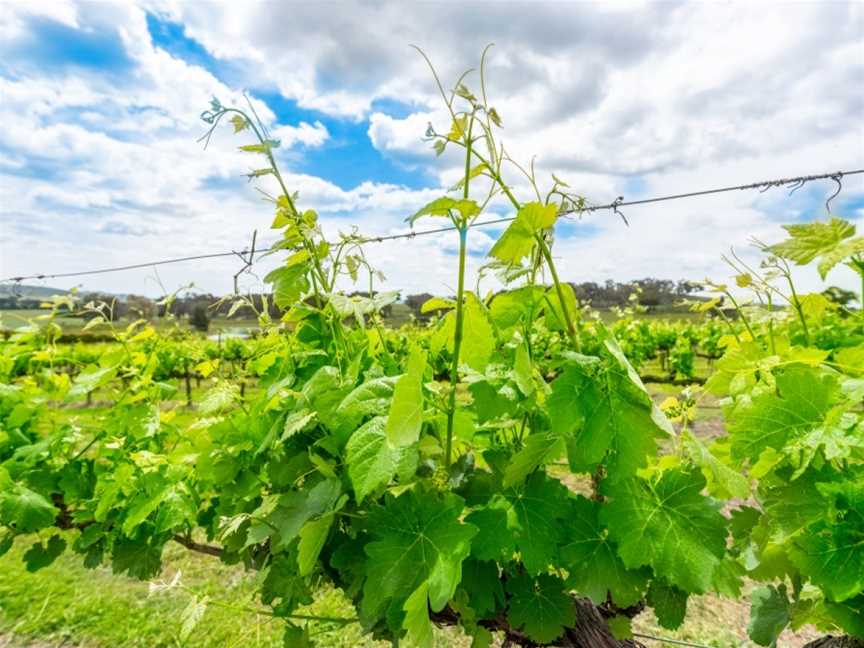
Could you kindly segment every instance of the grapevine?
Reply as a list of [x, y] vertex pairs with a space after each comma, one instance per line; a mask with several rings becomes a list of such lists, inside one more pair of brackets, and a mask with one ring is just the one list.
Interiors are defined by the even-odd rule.
[[[0, 555], [20, 536], [32, 543], [24, 557], [29, 570], [44, 568], [66, 550], [79, 554], [86, 565], [150, 581], [159, 577], [165, 545], [173, 542], [258, 573], [261, 601], [285, 624], [285, 646], [310, 644], [309, 617], [300, 611], [322, 587], [338, 588], [353, 602], [357, 616], [334, 622], [359, 624], [374, 637], [431, 647], [438, 626], [458, 626], [480, 647], [498, 637], [516, 646], [634, 646], [631, 619], [649, 608], [666, 629], [683, 624], [689, 596], [710, 593], [739, 598], [745, 578], [756, 581], [749, 634], [760, 645], [774, 645], [783, 629], [806, 625], [864, 640], [864, 321], [861, 313], [795, 290], [790, 266], [815, 262], [822, 276], [842, 263], [864, 276], [864, 239], [843, 219], [787, 227], [789, 239], [763, 249], [766, 260], [758, 270], [731, 258], [738, 286], [754, 294], [749, 304], [725, 285], [707, 284], [718, 296], [695, 307], [719, 316], [704, 326], [640, 321], [636, 305], [607, 327], [579, 302], [554, 265], [554, 228], [561, 214], [585, 202], [557, 177], [548, 188], [512, 160], [498, 137], [504, 122], [487, 95], [484, 52], [477, 89], [464, 74], [448, 91], [431, 68], [450, 120], [445, 134], [430, 126], [427, 136], [437, 154], [460, 154], [465, 172], [454, 190], [419, 208], [407, 221], [442, 219], [457, 227], [456, 296], [431, 300], [423, 310], [440, 314], [428, 324], [387, 330], [380, 313], [399, 296], [374, 290], [379, 277], [356, 232], [326, 239], [317, 216], [288, 186], [274, 155], [279, 145], [253, 113], [214, 101], [204, 115], [208, 139], [227, 123], [261, 165], [250, 176], [274, 183], [272, 226], [285, 259], [265, 278], [285, 316], [274, 322], [265, 303], [257, 338], [215, 346], [178, 330], [160, 334], [144, 319], [119, 328], [102, 306], [56, 298], [46, 319], [17, 331], [0, 345]], [[690, 401], [659, 408], [638, 373], [646, 363], [658, 362], [667, 379], [693, 383], [699, 353], [715, 363], [704, 390], [724, 399], [728, 435], [708, 445], [690, 432]], [[504, 204], [516, 216], [492, 247], [483, 273], [496, 275], [506, 288], [488, 297], [466, 283], [465, 261], [470, 225], [493, 205]], [[53, 404], [90, 398], [95, 393], [111, 398], [111, 412], [96, 429], [39, 425]], [[58, 314], [83, 307], [113, 341], [94, 353], [59, 343]], [[177, 381], [183, 381], [191, 423], [177, 417]], [[526, 201], [506, 178], [515, 173], [531, 187]], [[191, 380], [207, 383], [206, 396], [193, 404]], [[357, 282], [368, 296], [348, 296], [340, 287]]]

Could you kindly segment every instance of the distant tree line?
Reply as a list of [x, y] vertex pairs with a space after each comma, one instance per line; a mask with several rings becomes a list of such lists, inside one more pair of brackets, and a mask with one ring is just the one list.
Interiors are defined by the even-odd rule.
[[649, 307], [660, 307], [673, 305], [701, 290], [699, 284], [687, 280], [674, 281], [665, 279], [645, 278], [625, 283], [608, 280], [604, 283], [586, 282], [572, 285], [577, 298], [581, 302], [589, 302], [595, 308], [603, 309], [617, 306], [622, 307], [627, 305], [631, 300], [631, 296], [636, 295], [640, 304]]
[[[606, 309], [617, 306], [623, 307], [629, 304], [632, 295], [636, 294], [640, 304], [653, 308], [670, 307], [700, 290], [699, 284], [683, 280], [677, 281], [649, 278], [623, 283], [608, 279], [605, 283], [587, 282], [571, 284], [577, 299], [583, 304], [588, 303], [595, 308]], [[407, 295], [404, 302], [418, 319], [426, 319], [435, 313], [421, 314], [421, 306], [435, 295], [428, 293]]]
[[[205, 328], [212, 318], [227, 318], [233, 302], [208, 293], [186, 294], [169, 301], [136, 295], [128, 295], [121, 298], [107, 293], [89, 292], [79, 294], [79, 303], [104, 302], [113, 306], [110, 312], [114, 319], [144, 318], [149, 320], [165, 317], [169, 312], [176, 317], [190, 320], [196, 327]], [[628, 282], [607, 281], [603, 283], [592, 282], [570, 283], [579, 302], [600, 309], [628, 306], [634, 294], [641, 305], [656, 309], [669, 308], [700, 291], [699, 284], [684, 280], [676, 281], [664, 279], [646, 278]], [[0, 309], [37, 309], [45, 300], [29, 296], [0, 295]], [[437, 313], [421, 313], [422, 305], [436, 295], [425, 292], [406, 296], [403, 301], [415, 318], [424, 321]], [[258, 293], [243, 296], [254, 304], [256, 312], [263, 312], [266, 303], [271, 318], [280, 318], [284, 312], [275, 305], [272, 295]], [[821, 293], [835, 303], [846, 305], [856, 300], [856, 293], [832, 286]], [[250, 308], [242, 307], [233, 314], [232, 319], [249, 319], [254, 316]], [[369, 292], [355, 291], [348, 296], [369, 297]], [[383, 312], [385, 317], [391, 315], [389, 305]]]
[[[198, 329], [204, 326], [204, 321], [216, 318], [227, 318], [234, 302], [231, 298], [223, 298], [207, 293], [191, 293], [177, 296], [170, 300], [162, 298], [153, 299], [145, 296], [135, 295], [125, 295], [121, 297], [109, 293], [95, 292], [86, 292], [77, 294], [77, 301], [79, 308], [89, 303], [106, 304], [106, 308], [100, 309], [106, 317], [116, 320], [141, 318], [149, 320], [166, 317], [169, 313], [175, 317], [192, 321]], [[244, 300], [253, 304], [255, 313], [249, 306], [242, 306], [232, 315], [232, 319], [250, 319], [265, 310], [265, 303], [270, 316], [275, 319], [281, 317], [285, 311], [277, 307], [271, 294], [256, 293], [243, 295]], [[30, 296], [0, 295], [0, 309], [31, 310], [39, 309], [49, 299], [41, 299]], [[370, 293], [362, 291], [355, 291], [348, 296], [368, 297]], [[84, 312], [83, 317], [88, 320], [96, 316], [96, 312]], [[391, 307], [387, 306], [382, 311], [385, 316], [389, 314]], [[309, 298], [310, 305], [314, 298]]]
[[0, 310], [23, 310], [38, 309], [44, 300], [28, 297], [20, 297], [13, 295], [0, 296]]

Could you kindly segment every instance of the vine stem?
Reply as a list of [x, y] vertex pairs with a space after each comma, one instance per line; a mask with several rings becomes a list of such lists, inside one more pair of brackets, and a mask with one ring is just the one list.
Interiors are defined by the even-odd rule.
[[[464, 286], [467, 244], [468, 223], [466, 218], [462, 216], [459, 222], [459, 257], [458, 280], [456, 302], [456, 318], [454, 336], [454, 350], [450, 376], [451, 386], [448, 405], [446, 438], [445, 447], [445, 468], [449, 469], [452, 458], [452, 444], [456, 406], [456, 392], [458, 381], [458, 367], [463, 335], [464, 317]], [[472, 153], [472, 136], [474, 117], [472, 113], [467, 131], [466, 144], [465, 179], [463, 189], [463, 198], [467, 200], [469, 196], [470, 176], [470, 168]]]
[[[563, 315], [570, 340], [576, 351], [581, 351], [581, 341], [574, 325], [572, 316], [564, 299], [562, 286], [548, 246], [539, 232], [535, 237], [544, 260], [550, 271]], [[492, 178], [499, 186], [517, 211], [521, 209], [521, 205], [515, 197], [509, 187], [503, 180], [499, 172], [491, 167], [488, 161], [482, 156], [474, 152], [475, 157], [485, 164]]]
[[453, 432], [456, 407], [456, 392], [458, 380], [458, 371], [459, 359], [463, 335], [464, 313], [463, 301], [464, 297], [464, 285], [465, 263], [467, 243], [467, 227], [464, 223], [459, 232], [460, 239], [459, 256], [459, 270], [456, 307], [456, 322], [454, 336], [454, 350], [451, 371], [451, 387], [449, 397], [447, 420], [447, 428], [445, 452], [445, 466], [447, 469], [451, 465]]
[[809, 329], [807, 325], [802, 306], [791, 278], [791, 272], [789, 272], [787, 267], [786, 279], [789, 285], [792, 297], [792, 303], [795, 310], [802, 325], [805, 341], [805, 345], [809, 347], [810, 341]]
[[729, 298], [740, 317], [744, 325], [752, 340], [756, 342], [756, 336], [753, 330], [750, 325], [749, 321], [738, 303], [735, 299], [731, 292], [727, 291], [726, 294]]
[[861, 313], [864, 314], [864, 255], [857, 255], [852, 261], [854, 268], [859, 274], [861, 278], [861, 291], [859, 304]]
[[539, 232], [535, 237], [540, 247], [541, 252], [552, 276], [557, 296], [571, 342], [577, 352], [581, 352], [581, 341], [579, 336], [573, 323], [572, 318], [564, 298], [563, 289], [549, 248], [542, 236]]
[[[371, 319], [373, 325], [379, 337], [383, 349], [390, 363], [395, 366], [397, 365], [396, 359], [394, 358], [389, 349], [382, 329], [379, 314], [376, 310], [372, 312]], [[370, 268], [369, 273], [369, 298], [373, 300], [374, 294], [373, 273]], [[333, 282], [335, 283], [335, 276]]]
[[[309, 255], [314, 269], [312, 276], [312, 283], [319, 305], [323, 301], [321, 291], [331, 292], [333, 288], [328, 284], [326, 275], [314, 243], [304, 233], [303, 238], [303, 247]], [[292, 198], [272, 151], [269, 146], [265, 146], [264, 153], [282, 192], [294, 217], [300, 219], [300, 214]], [[260, 144], [267, 145], [267, 139], [245, 112], [237, 108], [224, 108], [224, 113], [233, 112], [245, 119]], [[317, 283], [321, 284], [320, 289]]]
[[360, 622], [360, 618], [347, 618], [333, 617], [299, 614], [290, 614], [282, 618], [311, 621], [333, 623], [339, 623], [337, 624], [347, 625]]
[[768, 325], [768, 329], [770, 346], [772, 354], [776, 354], [776, 345], [774, 333], [773, 306], [772, 298], [770, 293], [768, 293], [767, 296], [769, 316]]

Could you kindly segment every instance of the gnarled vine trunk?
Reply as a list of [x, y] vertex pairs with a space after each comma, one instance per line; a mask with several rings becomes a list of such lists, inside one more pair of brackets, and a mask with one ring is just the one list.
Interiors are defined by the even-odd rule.
[[[634, 640], [619, 640], [613, 636], [605, 619], [619, 614], [632, 618], [644, 609], [644, 602], [628, 608], [612, 610], [604, 606], [596, 606], [590, 599], [574, 596], [573, 601], [576, 620], [573, 626], [567, 629], [561, 637], [550, 645], [562, 648], [647, 648], [641, 643]], [[511, 627], [503, 615], [493, 619], [480, 620], [480, 625], [494, 632], [502, 632], [504, 636], [503, 646], [508, 647], [533, 648], [540, 645], [530, 639], [519, 629]], [[449, 626], [458, 625], [459, 615], [449, 607], [440, 612], [431, 614], [431, 618], [438, 626]]]
[[864, 648], [864, 640], [846, 636], [841, 636], [837, 637], [829, 635], [813, 641], [805, 645], [804, 648]]
[[[557, 645], [563, 648], [644, 648], [643, 644], [633, 640], [620, 640], [613, 637], [605, 619], [613, 615], [604, 607], [597, 607], [588, 599], [574, 596], [574, 601], [576, 612], [576, 622], [573, 628], [567, 630]], [[639, 605], [629, 609], [620, 612], [631, 618], [640, 612], [644, 606]]]

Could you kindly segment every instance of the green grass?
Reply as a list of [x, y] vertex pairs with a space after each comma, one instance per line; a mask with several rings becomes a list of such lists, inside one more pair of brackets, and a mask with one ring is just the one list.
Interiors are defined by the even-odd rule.
[[[151, 593], [151, 584], [115, 575], [106, 567], [90, 570], [84, 568], [79, 557], [68, 552], [48, 567], [33, 573], [26, 572], [22, 556], [36, 536], [18, 537], [12, 550], [0, 560], [0, 647], [6, 635], [25, 645], [35, 639], [50, 647], [70, 644], [90, 648], [141, 648], [180, 647], [187, 648], [244, 647], [265, 648], [283, 646], [284, 621], [272, 617], [256, 598], [258, 573], [223, 564], [213, 557], [192, 553], [173, 543], [167, 544], [163, 560], [163, 572], [156, 582], [168, 584], [179, 573], [179, 587]], [[308, 623], [309, 634], [320, 646], [336, 648], [386, 648], [390, 643], [375, 640], [356, 623], [345, 624], [323, 621], [298, 621], [298, 625]], [[339, 619], [354, 619], [357, 612], [340, 591], [324, 586], [312, 604], [298, 609], [296, 614]], [[205, 614], [185, 642], [181, 638], [183, 611], [195, 599], [209, 598]], [[457, 628], [450, 628], [436, 635], [435, 648], [468, 648], [470, 642]]]
[[[78, 556], [67, 552], [52, 565], [35, 573], [28, 573], [21, 558], [35, 537], [19, 537], [10, 553], [0, 559], [0, 646], [10, 637], [24, 647], [37, 640], [40, 648], [74, 645], [89, 648], [139, 648], [182, 647], [187, 648], [282, 647], [283, 621], [269, 617], [254, 596], [257, 574], [235, 566], [228, 566], [211, 557], [192, 553], [172, 543], [166, 547], [163, 573], [159, 580], [168, 583], [180, 571], [180, 587], [150, 594], [150, 584], [112, 574], [108, 568], [85, 570]], [[675, 632], [661, 629], [651, 613], [644, 613], [634, 621], [635, 632], [700, 643], [717, 648], [750, 648], [755, 645], [746, 640], [747, 604], [709, 596], [691, 597], [686, 623]], [[320, 646], [328, 648], [384, 648], [390, 644], [373, 640], [356, 624], [342, 625], [309, 621], [309, 630]], [[297, 612], [322, 617], [349, 618], [356, 614], [349, 602], [336, 590], [324, 587], [313, 604]], [[210, 598], [204, 616], [186, 641], [181, 641], [182, 614], [194, 596]], [[436, 633], [436, 648], [466, 648], [471, 644], [457, 628]], [[816, 636], [812, 633], [786, 634], [780, 644], [786, 648], [797, 648]]]
[[[8, 555], [0, 559], [0, 634], [12, 634], [21, 639], [39, 639], [55, 646], [63, 642], [84, 646], [139, 647], [182, 646], [194, 647], [231, 646], [282, 647], [283, 621], [271, 618], [254, 598], [256, 574], [244, 572], [241, 568], [224, 565], [212, 557], [190, 553], [178, 545], [169, 544], [165, 553], [165, 570], [161, 578], [168, 583], [179, 570], [181, 587], [151, 594], [149, 584], [113, 574], [106, 567], [88, 571], [80, 563], [80, 557], [67, 553], [50, 566], [33, 574], [26, 572], [22, 557], [33, 538], [20, 537]], [[310, 629], [326, 646], [343, 647], [382, 645], [364, 638], [357, 623], [342, 627], [336, 624], [310, 622]], [[301, 610], [305, 614], [330, 617], [353, 617], [354, 613], [344, 598], [335, 590], [325, 590], [313, 605]], [[204, 616], [186, 641], [181, 641], [182, 612], [196, 596], [211, 598]]]

